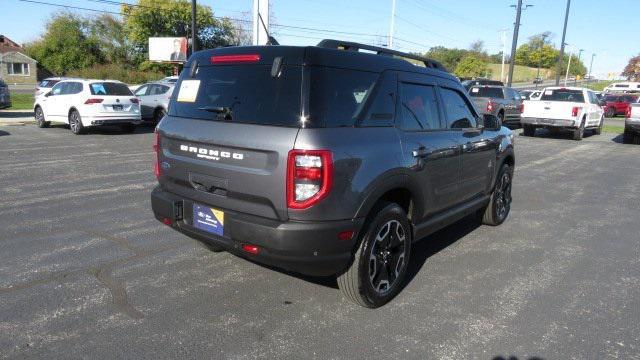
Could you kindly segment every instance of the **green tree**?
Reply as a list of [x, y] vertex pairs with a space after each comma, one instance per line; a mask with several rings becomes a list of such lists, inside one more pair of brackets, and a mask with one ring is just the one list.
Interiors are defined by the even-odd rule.
[[460, 49], [451, 49], [441, 46], [433, 47], [423, 56], [436, 60], [441, 63], [449, 70], [455, 69], [458, 64], [469, 52], [468, 50]]
[[131, 53], [131, 46], [127, 40], [123, 21], [110, 14], [103, 14], [88, 20], [88, 25], [89, 35], [98, 45], [106, 62], [110, 63], [127, 64], [130, 59]]
[[[187, 0], [139, 0], [137, 4], [131, 5], [123, 4], [121, 10], [123, 14], [125, 31], [128, 39], [131, 43], [134, 51], [135, 62], [139, 64], [148, 58], [148, 37], [186, 37], [190, 36], [191, 12], [191, 2]], [[226, 19], [221, 20], [214, 17], [211, 7], [203, 5], [198, 5], [196, 18], [197, 32], [196, 37], [198, 49], [211, 48], [228, 45], [234, 43], [232, 23]]]
[[25, 46], [27, 54], [38, 61], [38, 65], [48, 72], [58, 75], [63, 75], [72, 70], [85, 68], [105, 61], [97, 40], [89, 35], [89, 25], [86, 19], [71, 13], [60, 13], [55, 15], [48, 21], [45, 32], [39, 40], [29, 43]]
[[457, 65], [454, 70], [454, 74], [460, 78], [472, 78], [482, 76], [486, 76], [489, 72], [488, 66], [487, 62], [483, 60], [476, 55], [471, 54], [464, 57]]

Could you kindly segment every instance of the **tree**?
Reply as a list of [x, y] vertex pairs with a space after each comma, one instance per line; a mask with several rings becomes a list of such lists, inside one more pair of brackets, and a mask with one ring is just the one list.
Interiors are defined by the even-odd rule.
[[27, 54], [38, 61], [38, 65], [48, 72], [58, 75], [63, 75], [72, 70], [85, 68], [104, 61], [104, 58], [97, 41], [89, 35], [89, 25], [86, 19], [71, 13], [60, 13], [53, 16], [47, 23], [45, 33], [39, 40], [29, 43], [25, 46]]
[[88, 23], [90, 37], [96, 41], [107, 63], [112, 63], [125, 64], [129, 62], [131, 55], [131, 46], [127, 40], [124, 27], [124, 23], [113, 15], [105, 13], [89, 20]]
[[454, 70], [454, 74], [460, 78], [472, 78], [482, 76], [486, 76], [489, 72], [488, 66], [486, 61], [484, 61], [476, 55], [471, 54], [464, 57], [457, 65]]
[[[148, 37], [189, 37], [191, 21], [191, 2], [187, 0], [139, 0], [136, 5], [123, 4], [121, 9], [124, 19], [124, 27], [127, 37], [131, 43], [135, 54], [135, 61], [139, 63], [146, 60], [148, 51]], [[211, 48], [233, 44], [233, 26], [228, 19], [220, 20], [214, 17], [211, 7], [198, 4], [196, 20], [197, 31], [196, 38], [198, 49]]]
[[629, 81], [640, 81], [640, 54], [631, 58], [629, 61], [627, 65], [624, 69], [621, 76], [625, 76]]
[[437, 46], [431, 48], [424, 56], [435, 60], [443, 64], [448, 70], [455, 69], [458, 64], [469, 52], [468, 50], [460, 49], [452, 49], [446, 48], [442, 46]]

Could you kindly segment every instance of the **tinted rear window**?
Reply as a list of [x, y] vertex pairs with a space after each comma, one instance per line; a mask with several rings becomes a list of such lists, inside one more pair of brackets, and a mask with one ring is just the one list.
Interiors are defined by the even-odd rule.
[[122, 83], [104, 82], [100, 82], [96, 83], [91, 83], [89, 87], [92, 95], [103, 95], [122, 96], [133, 95], [127, 85]]
[[583, 92], [579, 90], [559, 89], [551, 89], [549, 90], [545, 90], [542, 95], [541, 100], [546, 101], [551, 101], [574, 102], [578, 102], [585, 103], [584, 99]]
[[309, 119], [314, 126], [323, 127], [345, 127], [354, 126], [358, 116], [363, 108], [379, 76], [378, 73], [336, 68], [313, 66], [310, 71], [310, 80]]
[[487, 87], [472, 87], [469, 92], [470, 96], [475, 97], [501, 98], [504, 98], [503, 91], [501, 88]]
[[[239, 123], [244, 123], [285, 126], [299, 126], [301, 113], [301, 90], [302, 66], [283, 66], [282, 71], [279, 77], [271, 77], [271, 65], [248, 65], [232, 65], [200, 66], [194, 79], [187, 77], [177, 84], [177, 94], [176, 98], [180, 98], [180, 89], [184, 80], [200, 80], [195, 101], [174, 101], [171, 106], [171, 112], [176, 116], [218, 121], [229, 121]], [[222, 108], [228, 109], [231, 116], [225, 119], [217, 110]]]

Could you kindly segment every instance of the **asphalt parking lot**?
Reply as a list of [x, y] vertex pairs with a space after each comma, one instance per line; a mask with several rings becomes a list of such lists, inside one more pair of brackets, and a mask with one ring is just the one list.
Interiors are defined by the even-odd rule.
[[190, 239], [156, 222], [150, 210], [149, 193], [156, 183], [152, 170], [152, 128], [141, 128], [134, 134], [122, 134], [117, 130], [102, 130], [80, 137], [61, 127], [43, 129], [29, 126], [0, 126], [0, 319], [0, 356], [7, 358], [171, 358], [317, 358], [322, 359], [391, 358], [442, 359], [514, 357], [518, 359], [595, 358], [640, 359], [640, 146], [622, 145], [620, 136], [605, 134], [574, 142], [566, 136], [516, 137], [517, 154], [512, 213], [501, 227], [479, 226], [468, 218], [427, 238], [414, 247], [407, 286], [389, 305], [376, 310], [363, 309], [342, 299], [334, 280], [304, 278], [268, 269], [226, 253], [212, 253]]

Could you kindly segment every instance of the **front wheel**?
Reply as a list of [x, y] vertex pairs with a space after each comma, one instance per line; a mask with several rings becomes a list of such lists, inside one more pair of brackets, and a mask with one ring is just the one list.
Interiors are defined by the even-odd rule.
[[527, 124], [523, 124], [523, 134], [524, 136], [533, 137], [535, 134], [535, 127], [531, 125]]
[[503, 164], [499, 171], [494, 189], [489, 203], [482, 213], [482, 222], [487, 225], [496, 226], [502, 224], [506, 219], [510, 211], [510, 207], [512, 200], [511, 193], [513, 173], [513, 169], [507, 164]]
[[573, 130], [573, 140], [579, 141], [583, 139], [584, 135], [585, 127], [585, 120], [583, 120], [580, 125], [578, 129]]
[[345, 297], [351, 301], [363, 307], [374, 308], [380, 307], [390, 301], [402, 288], [409, 261], [412, 239], [411, 227], [406, 212], [396, 203], [383, 203], [375, 209], [379, 209], [365, 226], [362, 233], [360, 245], [354, 256], [354, 260], [348, 270], [337, 278], [338, 286]]
[[604, 125], [604, 117], [602, 117], [600, 121], [599, 126], [595, 129], [594, 134], [597, 135], [601, 135]]
[[36, 123], [39, 128], [44, 128], [49, 127], [50, 123], [46, 121], [42, 108], [39, 105], [35, 110], [35, 117]]

